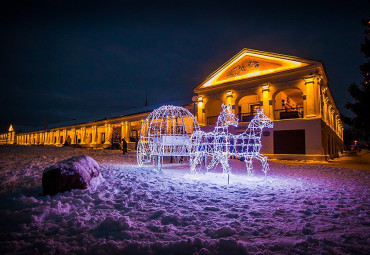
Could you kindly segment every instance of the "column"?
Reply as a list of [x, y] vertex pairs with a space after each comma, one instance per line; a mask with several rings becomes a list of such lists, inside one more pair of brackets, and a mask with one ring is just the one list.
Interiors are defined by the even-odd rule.
[[324, 104], [323, 109], [323, 116], [324, 114], [323, 119], [327, 124], [328, 122], [328, 104], [329, 98], [325, 97], [325, 99], [323, 101]]
[[60, 143], [58, 142], [59, 136], [59, 131], [54, 131], [53, 142], [54, 145]]
[[72, 130], [71, 144], [76, 144], [76, 130], [74, 127]]
[[204, 126], [207, 125], [205, 115], [205, 109], [204, 107], [207, 100], [205, 97], [201, 96], [199, 96], [198, 99], [198, 107], [197, 111], [198, 115], [198, 122], [199, 124]]
[[92, 140], [91, 144], [97, 144], [96, 135], [97, 137], [97, 126], [92, 126]]
[[334, 109], [333, 111], [331, 104], [329, 107], [329, 124], [333, 129], [333, 115]]
[[121, 122], [121, 139], [125, 139], [127, 143], [126, 135], [125, 130], [126, 132], [125, 123], [123, 122]]
[[312, 117], [316, 117], [316, 108], [317, 108], [315, 104], [315, 76], [312, 76], [304, 78], [306, 87], [306, 103], [307, 107], [306, 112], [307, 115], [305, 116], [308, 118]]
[[81, 129], [81, 144], [86, 144], [86, 129], [87, 128], [83, 127]]
[[111, 126], [110, 124], [105, 124], [105, 140], [104, 144], [108, 144], [109, 145], [111, 144], [110, 140]]
[[131, 128], [131, 122], [127, 122], [126, 128], [128, 129], [126, 129], [127, 135], [127, 142], [130, 142]]
[[67, 138], [67, 131], [65, 128], [63, 131], [63, 139], [62, 144], [64, 144], [66, 142]]
[[270, 103], [269, 94], [269, 84], [263, 84], [262, 87], [262, 97], [263, 107], [262, 107], [266, 116], [272, 119], [273, 119], [270, 112], [270, 108], [269, 101]]
[[227, 91], [226, 94], [226, 104], [229, 105], [230, 105], [231, 108], [232, 103], [232, 99], [233, 95], [232, 97], [232, 91]]

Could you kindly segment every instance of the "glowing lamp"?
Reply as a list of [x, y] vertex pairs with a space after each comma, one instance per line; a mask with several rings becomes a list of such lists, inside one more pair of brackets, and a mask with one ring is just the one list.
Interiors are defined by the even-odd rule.
[[269, 90], [269, 84], [264, 84], [263, 86], [262, 84], [262, 89], [263, 91], [268, 90]]
[[312, 76], [310, 77], [308, 77], [304, 78], [306, 84], [313, 83], [314, 83], [314, 78], [316, 77]]
[[203, 97], [201, 96], [199, 97], [198, 98], [198, 107], [202, 107], [203, 105]]

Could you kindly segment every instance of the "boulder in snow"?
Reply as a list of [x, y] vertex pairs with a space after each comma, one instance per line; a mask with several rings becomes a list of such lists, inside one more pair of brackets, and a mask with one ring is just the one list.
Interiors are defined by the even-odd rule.
[[86, 189], [90, 184], [93, 180], [93, 178], [102, 178], [100, 174], [99, 167], [98, 163], [93, 159], [88, 156], [85, 155], [81, 156], [73, 157], [57, 163], [54, 165], [49, 167], [44, 170], [42, 179], [43, 195], [52, 195], [63, 192], [68, 191], [72, 189]]

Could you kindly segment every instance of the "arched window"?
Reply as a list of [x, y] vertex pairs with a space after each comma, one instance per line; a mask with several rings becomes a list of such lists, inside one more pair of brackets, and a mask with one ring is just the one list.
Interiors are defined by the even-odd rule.
[[252, 119], [254, 115], [261, 106], [260, 105], [260, 99], [258, 95], [256, 94], [250, 94], [252, 95], [248, 95], [244, 96], [238, 101], [237, 110], [238, 117], [240, 122], [248, 122]]
[[299, 118], [303, 118], [304, 113], [303, 108], [303, 93], [300, 89], [296, 88], [289, 88], [283, 90], [276, 94], [276, 95], [274, 99], [275, 104], [274, 111], [275, 116], [274, 116], [276, 120], [283, 119]]

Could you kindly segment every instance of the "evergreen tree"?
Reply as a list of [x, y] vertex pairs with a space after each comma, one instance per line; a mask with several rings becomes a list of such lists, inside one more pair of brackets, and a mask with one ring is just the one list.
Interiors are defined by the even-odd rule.
[[368, 19], [363, 21], [366, 28], [365, 33], [365, 38], [364, 42], [361, 46], [361, 52], [366, 56], [367, 62], [363, 63], [360, 67], [361, 73], [364, 78], [363, 82], [359, 86], [354, 83], [350, 84], [348, 91], [352, 98], [354, 102], [347, 102], [345, 106], [348, 109], [352, 112], [354, 116], [353, 118], [345, 117], [344, 120], [347, 124], [351, 126], [354, 130], [365, 142], [369, 142], [370, 134], [370, 73], [370, 19]]

